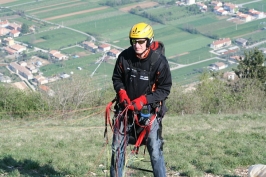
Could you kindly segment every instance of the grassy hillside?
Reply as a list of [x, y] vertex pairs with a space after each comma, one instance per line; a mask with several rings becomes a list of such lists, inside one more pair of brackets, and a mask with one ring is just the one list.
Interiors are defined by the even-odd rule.
[[[97, 174], [97, 176], [109, 176], [108, 173], [111, 149], [111, 131], [108, 126], [108, 130], [109, 143], [103, 138], [104, 124], [104, 117], [103, 112], [104, 108], [100, 108], [97, 114], [85, 114], [72, 118], [64, 119], [60, 116], [46, 117], [36, 120], [0, 120], [1, 135], [0, 144], [0, 175], [3, 176], [71, 176], [95, 176], [92, 174]], [[175, 176], [178, 172], [180, 176], [206, 176], [206, 172], [215, 175], [224, 176], [239, 177], [244, 175], [237, 175], [235, 171], [240, 169], [245, 170], [248, 166], [259, 163], [265, 164], [266, 155], [265, 148], [266, 113], [246, 113], [235, 115], [187, 115], [183, 116], [173, 115], [168, 115], [164, 118], [163, 123], [164, 127], [163, 134], [165, 141], [164, 151], [167, 168], [168, 176]], [[144, 161], [136, 161], [130, 166], [151, 170], [148, 154], [143, 155], [144, 147], [142, 147], [138, 157], [144, 159]], [[126, 171], [127, 176], [152, 176], [151, 173], [127, 168]], [[129, 146], [128, 150], [133, 147]]]

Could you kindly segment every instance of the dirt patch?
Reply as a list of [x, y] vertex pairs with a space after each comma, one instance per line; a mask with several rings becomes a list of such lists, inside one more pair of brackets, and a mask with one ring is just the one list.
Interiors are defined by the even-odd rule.
[[3, 66], [7, 66], [9, 64], [1, 63], [0, 64], [1, 68]]
[[233, 18], [227, 21], [237, 24], [243, 24], [245, 22], [237, 18]]
[[17, 0], [1, 0], [0, 4], [4, 4], [16, 1]]
[[[22, 18], [18, 15], [14, 15], [10, 16], [6, 16], [5, 15], [4, 20], [9, 20], [13, 19]], [[3, 19], [2, 18], [2, 20], [3, 20]]]
[[168, 59], [170, 59], [180, 56], [189, 54], [189, 52], [184, 52], [184, 53], [172, 56], [168, 57]]
[[85, 4], [88, 2], [79, 2], [81, 3], [77, 3], [73, 5], [73, 4], [65, 6], [58, 7], [54, 8], [50, 8], [45, 10], [41, 10], [37, 12], [31, 13], [32, 14], [39, 14], [40, 13], [52, 11], [65, 8], [70, 7], [78, 6], [79, 5]]
[[28, 66], [30, 64], [34, 64], [35, 65], [37, 61], [38, 61], [42, 62], [42, 66], [44, 66], [49, 64], [51, 63], [47, 60], [40, 58], [36, 56], [34, 56], [34, 57], [27, 61]]
[[32, 43], [36, 44], [37, 43], [44, 42], [46, 40], [42, 39], [38, 39], [40, 40], [36, 40]]
[[121, 8], [118, 10], [125, 12], [129, 12], [130, 10], [131, 9], [136, 7], [139, 6], [142, 8], [146, 8], [153, 7], [159, 4], [156, 2], [142, 2], [131, 6], [123, 7], [125, 8]]
[[86, 10], [81, 11], [67, 14], [56, 16], [44, 19], [45, 20], [54, 20], [55, 19], [67, 17], [76, 15], [90, 12], [101, 10], [108, 8], [107, 6], [105, 6], [101, 7], [92, 9]]
[[81, 57], [91, 55], [86, 52], [78, 52], [77, 55]]

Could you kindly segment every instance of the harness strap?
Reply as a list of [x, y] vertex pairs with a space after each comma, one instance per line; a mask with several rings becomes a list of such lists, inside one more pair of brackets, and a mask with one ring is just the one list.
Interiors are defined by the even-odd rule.
[[[150, 120], [148, 124], [149, 125], [141, 125], [139, 122], [139, 121], [138, 117], [136, 113], [134, 113], [134, 120], [139, 127], [143, 128], [142, 132], [140, 133], [132, 151], [132, 153], [134, 153], [138, 154], [138, 150], [141, 145], [143, 140], [145, 136], [149, 134], [152, 125], [157, 116], [158, 108], [158, 106], [155, 110], [155, 113], [149, 118]], [[108, 136], [106, 136], [107, 134], [107, 124], [109, 124], [111, 128], [111, 129], [114, 133], [114, 129], [113, 126], [111, 122], [110, 116], [110, 112], [112, 104], [116, 101], [116, 98], [107, 104], [105, 112], [105, 126], [104, 137], [106, 138], [107, 144], [108, 142]], [[125, 114], [127, 118], [128, 105], [122, 112], [121, 114]], [[125, 125], [123, 126], [127, 126], [127, 120], [124, 121]], [[119, 114], [118, 116], [123, 116]], [[124, 133], [126, 133], [125, 131]]]
[[153, 123], [156, 118], [156, 113], [158, 110], [158, 108], [155, 109], [155, 114], [152, 115], [150, 119], [149, 124], [147, 126], [143, 126], [139, 124], [138, 117], [135, 113], [134, 117], [134, 121], [135, 120], [137, 125], [143, 128], [144, 128], [138, 138], [132, 151], [132, 152], [136, 152], [134, 153], [138, 154], [138, 150], [141, 145], [142, 142], [146, 134], [147, 135], [148, 135], [151, 129], [151, 127]]
[[105, 125], [104, 138], [106, 137], [108, 143], [108, 136], [106, 136], [107, 134], [107, 124], [108, 122], [110, 126], [112, 131], [113, 131], [113, 125], [111, 124], [110, 113], [111, 108], [112, 104], [116, 101], [116, 98], [114, 99], [110, 102], [107, 104], [105, 112]]

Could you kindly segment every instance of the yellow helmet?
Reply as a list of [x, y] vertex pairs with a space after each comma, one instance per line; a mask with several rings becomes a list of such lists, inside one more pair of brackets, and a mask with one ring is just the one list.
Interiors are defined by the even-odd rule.
[[130, 42], [132, 46], [132, 42], [131, 39], [144, 38], [148, 40], [147, 43], [148, 46], [152, 43], [154, 35], [152, 27], [148, 24], [141, 22], [142, 23], [138, 23], [133, 26], [130, 31], [129, 34]]

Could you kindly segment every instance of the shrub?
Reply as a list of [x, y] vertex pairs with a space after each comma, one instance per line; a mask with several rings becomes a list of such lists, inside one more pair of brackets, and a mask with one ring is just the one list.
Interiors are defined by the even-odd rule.
[[4, 86], [0, 86], [0, 98], [1, 96], [0, 103], [0, 110], [2, 114], [2, 119], [5, 115], [9, 115], [16, 118], [17, 117], [24, 118], [22, 117], [29, 116], [30, 114], [34, 114], [37, 112], [47, 110], [47, 105], [45, 101], [42, 98], [40, 93], [28, 91], [22, 91], [12, 87]]

